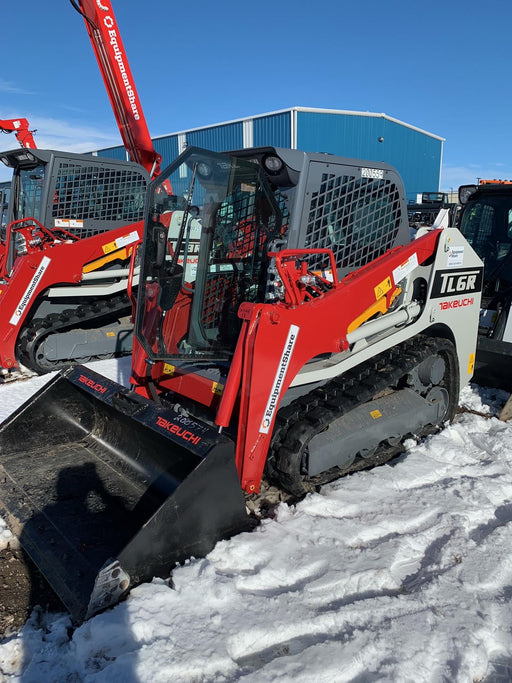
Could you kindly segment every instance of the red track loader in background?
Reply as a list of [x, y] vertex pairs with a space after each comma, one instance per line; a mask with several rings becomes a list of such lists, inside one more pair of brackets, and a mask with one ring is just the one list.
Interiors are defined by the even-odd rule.
[[0, 120], [0, 132], [9, 134], [14, 132], [15, 136], [22, 148], [36, 149], [37, 146], [33, 137], [34, 130], [30, 130], [28, 121], [24, 118], [18, 119]]
[[20, 363], [35, 372], [42, 373], [80, 361], [130, 353], [132, 340], [131, 304], [126, 291], [131, 250], [141, 238], [144, 201], [149, 178], [159, 173], [160, 156], [154, 150], [110, 2], [70, 1], [83, 16], [113, 108], [122, 138], [132, 162], [52, 151], [21, 149], [0, 153], [0, 160], [13, 169], [7, 225], [0, 234], [0, 380], [18, 378]]
[[69, 364], [70, 360], [87, 359], [129, 352], [131, 347], [130, 302], [126, 293], [130, 250], [141, 237], [144, 201], [149, 178], [144, 169], [135, 164], [96, 157], [43, 150], [17, 150], [0, 153], [0, 159], [14, 168], [9, 203], [7, 224], [1, 237], [0, 252], [0, 367], [4, 380], [19, 377], [18, 363], [41, 373]]
[[483, 265], [459, 231], [453, 228], [426, 230], [410, 244], [405, 194], [398, 173], [388, 165], [268, 147], [221, 154], [190, 147], [149, 187], [136, 316], [131, 389], [127, 389], [81, 366], [63, 371], [0, 426], [0, 513], [78, 622], [114, 603], [133, 586], [156, 575], [165, 577], [177, 562], [207, 553], [217, 541], [249, 527], [244, 492], [253, 504], [264, 476], [297, 498], [345, 473], [384, 462], [400, 451], [405, 437], [423, 437], [454, 417], [460, 388], [470, 380], [473, 371]]

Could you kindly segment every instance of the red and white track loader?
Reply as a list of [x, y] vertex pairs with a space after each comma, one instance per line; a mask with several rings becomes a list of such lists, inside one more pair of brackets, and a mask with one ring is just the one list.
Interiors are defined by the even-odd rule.
[[221, 154], [190, 147], [149, 186], [135, 325], [131, 386], [129, 390], [81, 366], [62, 371], [0, 427], [0, 513], [78, 622], [114, 603], [133, 586], [156, 575], [165, 577], [177, 562], [207, 553], [218, 540], [250, 527], [245, 503], [255, 504], [263, 477], [298, 498], [345, 473], [382, 463], [400, 452], [405, 438], [426, 436], [454, 417], [460, 389], [470, 380], [473, 371], [483, 266], [458, 229], [425, 230], [410, 244], [405, 196], [399, 175], [389, 165], [268, 147]]
[[[131, 305], [127, 292], [130, 255], [134, 245], [141, 240], [145, 194], [150, 177], [160, 173], [160, 155], [154, 150], [110, 1], [70, 0], [83, 17], [130, 161], [36, 149], [17, 149], [0, 154], [0, 160], [13, 170], [7, 225], [0, 230], [0, 381], [18, 378], [20, 364], [39, 374], [85, 360], [130, 353], [132, 340]], [[12, 129], [30, 134], [26, 120], [20, 119], [24, 124]]]

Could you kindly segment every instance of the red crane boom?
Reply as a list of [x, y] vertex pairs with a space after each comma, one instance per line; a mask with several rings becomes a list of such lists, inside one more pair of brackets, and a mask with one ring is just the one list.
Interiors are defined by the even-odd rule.
[[33, 137], [34, 130], [29, 130], [29, 124], [27, 118], [19, 118], [17, 119], [0, 120], [0, 131], [8, 134], [14, 132], [17, 139], [21, 146], [27, 148], [34, 149], [38, 148]]
[[83, 17], [116, 119], [123, 142], [131, 160], [141, 165], [154, 177], [160, 173], [161, 156], [154, 149], [121, 37], [117, 22], [109, 0], [70, 0], [71, 4]]

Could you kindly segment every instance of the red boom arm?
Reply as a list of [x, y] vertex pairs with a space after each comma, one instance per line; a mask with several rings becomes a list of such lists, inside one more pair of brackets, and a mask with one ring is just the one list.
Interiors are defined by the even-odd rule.
[[154, 149], [122, 41], [116, 19], [109, 0], [70, 0], [72, 4], [83, 17], [117, 122], [124, 145], [132, 161], [140, 164], [154, 177], [160, 173], [161, 156]]
[[29, 124], [26, 118], [18, 118], [20, 119], [0, 120], [0, 131], [7, 133], [11, 133], [14, 132], [17, 139], [21, 146], [27, 148], [36, 149], [37, 147], [32, 134], [36, 131], [29, 130]]

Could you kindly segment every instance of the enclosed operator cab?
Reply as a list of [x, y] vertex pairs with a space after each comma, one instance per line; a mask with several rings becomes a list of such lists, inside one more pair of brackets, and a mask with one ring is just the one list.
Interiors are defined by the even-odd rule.
[[484, 384], [512, 390], [512, 319], [510, 312], [512, 297], [512, 184], [504, 182], [487, 183], [479, 185], [462, 186], [459, 190], [459, 200], [463, 207], [459, 219], [459, 228], [469, 243], [484, 262], [484, 280], [475, 379]]
[[[5, 224], [32, 218], [50, 230], [63, 229], [81, 239], [142, 220], [146, 188], [149, 181], [148, 174], [139, 166], [132, 163], [98, 157], [47, 150], [16, 149], [0, 154], [0, 161], [13, 170], [10, 199]], [[17, 254], [24, 255], [27, 246], [18, 234], [9, 246], [10, 267]]]

